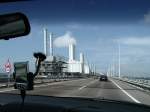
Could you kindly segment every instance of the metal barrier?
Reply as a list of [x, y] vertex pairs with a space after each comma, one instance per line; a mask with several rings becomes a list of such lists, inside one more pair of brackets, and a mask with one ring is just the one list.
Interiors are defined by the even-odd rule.
[[133, 85], [141, 88], [145, 90], [149, 90], [150, 92], [150, 80], [140, 79], [134, 79], [122, 78], [112, 77], [115, 79], [126, 82]]

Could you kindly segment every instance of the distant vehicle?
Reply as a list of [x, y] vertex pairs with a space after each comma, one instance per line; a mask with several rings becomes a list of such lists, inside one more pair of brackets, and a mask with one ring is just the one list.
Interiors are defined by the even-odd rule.
[[101, 75], [99, 79], [99, 81], [107, 81], [108, 80], [107, 75]]

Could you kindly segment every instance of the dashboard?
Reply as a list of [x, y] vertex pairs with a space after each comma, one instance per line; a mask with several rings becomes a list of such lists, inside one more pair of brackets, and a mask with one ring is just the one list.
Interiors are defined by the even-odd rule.
[[138, 104], [126, 102], [114, 101], [102, 99], [81, 98], [76, 97], [75, 98], [67, 97], [60, 97], [42, 96], [37, 96], [27, 95], [23, 106], [22, 101], [20, 95], [14, 94], [0, 94], [0, 112], [41, 112], [117, 112], [150, 112], [150, 107], [145, 105]]

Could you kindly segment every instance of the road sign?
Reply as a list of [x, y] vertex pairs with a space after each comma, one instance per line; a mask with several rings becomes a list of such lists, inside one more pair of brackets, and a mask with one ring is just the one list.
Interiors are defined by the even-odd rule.
[[5, 70], [7, 73], [11, 72], [11, 64], [9, 60], [9, 58], [7, 62], [5, 65]]

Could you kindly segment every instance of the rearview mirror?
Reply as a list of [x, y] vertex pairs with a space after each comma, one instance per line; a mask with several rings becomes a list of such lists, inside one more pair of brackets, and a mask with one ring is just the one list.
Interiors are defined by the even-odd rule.
[[10, 14], [0, 15], [0, 39], [4, 39], [7, 40], [11, 38], [19, 37], [20, 36], [24, 36], [28, 34], [29, 34], [30, 30], [30, 26], [29, 22], [27, 18], [24, 14], [20, 13], [12, 13], [14, 14]]

